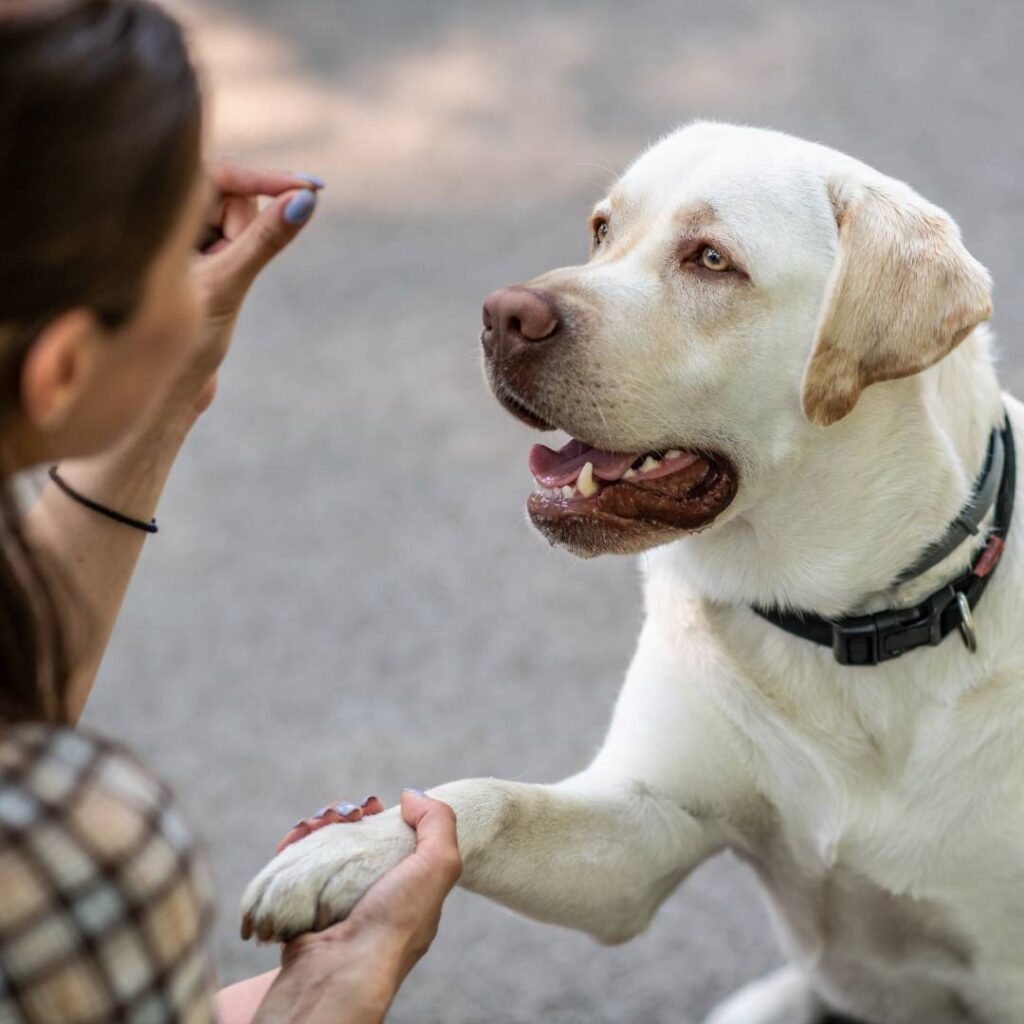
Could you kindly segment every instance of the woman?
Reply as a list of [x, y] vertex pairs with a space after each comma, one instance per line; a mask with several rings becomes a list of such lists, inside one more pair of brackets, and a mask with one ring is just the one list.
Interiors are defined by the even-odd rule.
[[[202, 169], [200, 91], [177, 24], [146, 0], [5, 0], [0, 19], [0, 517], [0, 1021], [54, 1022], [212, 1020], [215, 1012], [204, 940], [210, 907], [204, 870], [171, 796], [133, 757], [114, 744], [71, 730], [82, 711], [155, 510], [164, 481], [189, 430], [211, 403], [241, 303], [259, 271], [298, 235], [316, 209], [319, 179], [222, 163]], [[380, 1021], [397, 987], [433, 938], [443, 901], [459, 872], [453, 814], [442, 805], [407, 790], [401, 810], [418, 837], [416, 852], [368, 893], [346, 922], [286, 946], [280, 971], [231, 987], [216, 999], [224, 1021]], [[12, 493], [13, 474], [39, 464], [60, 465], [37, 504], [22, 518]], [[289, 833], [288, 840], [380, 810], [376, 803], [328, 810]]]

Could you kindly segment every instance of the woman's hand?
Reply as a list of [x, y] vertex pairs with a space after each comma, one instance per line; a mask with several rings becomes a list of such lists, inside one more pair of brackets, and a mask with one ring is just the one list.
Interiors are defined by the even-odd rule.
[[311, 817], [298, 821], [281, 840], [276, 849], [277, 853], [310, 834], [328, 825], [342, 823], [354, 823], [366, 817], [381, 813], [385, 809], [379, 798], [373, 795], [368, 795], [357, 805], [342, 801], [322, 808]]
[[[369, 888], [345, 921], [321, 932], [301, 936], [284, 947], [282, 968], [253, 1020], [253, 1024], [276, 1024], [302, 1021], [311, 1024], [375, 1024], [382, 1021], [399, 985], [434, 940], [443, 903], [461, 873], [454, 812], [446, 805], [407, 789], [402, 795], [402, 817], [417, 833], [416, 851]], [[363, 813], [376, 813], [380, 804], [364, 802]], [[316, 819], [332, 828], [327, 812]], [[352, 820], [357, 808], [337, 820]]]
[[[261, 270], [299, 234], [314, 212], [321, 180], [288, 172], [265, 170], [224, 159], [213, 162], [207, 170], [217, 194], [201, 250], [195, 261], [194, 271], [203, 302], [204, 322], [198, 343], [171, 389], [164, 415], [198, 416], [209, 406], [215, 396], [217, 371], [227, 353], [243, 299]], [[259, 197], [273, 198], [261, 211], [258, 205]]]

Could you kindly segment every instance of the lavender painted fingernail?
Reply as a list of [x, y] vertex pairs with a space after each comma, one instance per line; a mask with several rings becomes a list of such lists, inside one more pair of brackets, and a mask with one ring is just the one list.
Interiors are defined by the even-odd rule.
[[329, 805], [327, 805], [318, 810], [312, 817], [315, 819], [323, 817], [328, 811], [332, 809]]
[[316, 175], [305, 173], [296, 173], [296, 177], [308, 182], [317, 188], [324, 188], [328, 185], [325, 180]]
[[421, 790], [415, 788], [409, 787], [405, 787], [405, 791], [413, 794], [419, 796], [426, 796], [425, 792]]
[[378, 799], [375, 794], [371, 794], [366, 796], [360, 801], [359, 806], [364, 808], [371, 800]]
[[357, 806], [350, 803], [339, 803], [332, 808], [341, 816], [345, 817], [357, 810]]
[[302, 224], [309, 220], [316, 206], [316, 194], [312, 191], [306, 190], [299, 193], [289, 201], [284, 210], [284, 219], [289, 224], [295, 226]]

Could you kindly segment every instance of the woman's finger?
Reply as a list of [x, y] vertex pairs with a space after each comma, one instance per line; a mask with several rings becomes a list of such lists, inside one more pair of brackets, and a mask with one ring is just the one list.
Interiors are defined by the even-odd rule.
[[256, 198], [250, 197], [223, 195], [218, 200], [208, 216], [207, 226], [197, 246], [199, 252], [203, 255], [213, 255], [225, 249], [232, 240], [242, 234], [246, 229], [258, 216], [259, 210]]
[[210, 284], [210, 308], [213, 313], [230, 314], [236, 310], [256, 277], [265, 266], [298, 235], [311, 218], [317, 206], [317, 193], [309, 188], [298, 191], [287, 192], [271, 201], [236, 239], [223, 246], [218, 245], [203, 262]]
[[311, 818], [296, 823], [280, 842], [277, 847], [276, 852], [280, 853], [284, 848], [304, 838], [308, 835], [328, 825], [357, 822], [364, 816], [361, 808], [349, 804], [324, 809]]
[[447, 805], [415, 790], [405, 789], [400, 800], [403, 819], [416, 831], [416, 857], [429, 860], [431, 869], [449, 890], [461, 876], [462, 866], [458, 846], [456, 819], [454, 811]]
[[256, 199], [252, 197], [229, 196], [225, 199], [223, 212], [218, 222], [225, 238], [230, 242], [237, 238], [257, 219], [259, 212]]
[[357, 804], [340, 801], [333, 805], [326, 806], [311, 817], [296, 822], [278, 844], [276, 852], [280, 853], [286, 847], [327, 825], [345, 823], [355, 823], [364, 817], [380, 813], [384, 810], [384, 805], [376, 796], [370, 795]]
[[276, 196], [290, 190], [301, 189], [310, 189], [318, 190], [326, 186], [323, 180], [315, 175], [263, 168], [228, 158], [217, 158], [208, 165], [208, 172], [213, 183], [221, 193], [244, 196], [254, 196], [261, 195]]

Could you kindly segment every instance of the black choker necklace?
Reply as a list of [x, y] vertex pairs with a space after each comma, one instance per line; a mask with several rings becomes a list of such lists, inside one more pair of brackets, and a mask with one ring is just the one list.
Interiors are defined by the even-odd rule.
[[1002, 553], [1012, 517], [1015, 485], [1015, 448], [1008, 415], [1002, 428], [993, 430], [984, 467], [967, 503], [938, 542], [928, 548], [916, 562], [897, 576], [893, 583], [903, 583], [932, 568], [970, 536], [979, 533], [979, 525], [995, 499], [995, 517], [986, 543], [966, 572], [914, 607], [887, 610], [868, 615], [829, 620], [813, 614], [794, 613], [752, 607], [759, 616], [792, 634], [832, 649], [837, 662], [847, 665], [875, 665], [925, 645], [935, 646], [957, 628], [970, 651], [977, 650], [972, 612], [979, 602]]

